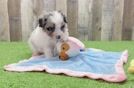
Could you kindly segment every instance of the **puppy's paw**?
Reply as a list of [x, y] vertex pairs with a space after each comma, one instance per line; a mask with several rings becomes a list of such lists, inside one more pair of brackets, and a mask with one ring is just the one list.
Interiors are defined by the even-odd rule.
[[35, 52], [31, 54], [33, 55], [31, 56], [39, 56], [44, 54], [39, 52]]

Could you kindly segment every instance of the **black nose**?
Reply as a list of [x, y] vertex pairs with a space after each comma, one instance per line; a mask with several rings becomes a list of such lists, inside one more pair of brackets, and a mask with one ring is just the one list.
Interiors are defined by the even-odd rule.
[[56, 39], [60, 39], [61, 37], [59, 34], [57, 37], [56, 35]]

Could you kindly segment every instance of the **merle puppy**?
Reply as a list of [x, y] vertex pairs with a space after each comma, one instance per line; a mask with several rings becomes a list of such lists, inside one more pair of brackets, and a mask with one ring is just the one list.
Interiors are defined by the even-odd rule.
[[57, 42], [61, 42], [66, 41], [69, 35], [68, 30], [67, 22], [66, 18], [64, 14], [58, 11], [54, 11], [46, 14], [43, 14], [43, 15], [39, 17], [38, 21], [38, 25], [34, 30], [31, 35], [29, 39], [29, 41], [28, 41], [33, 53], [33, 56], [43, 54], [48, 58], [50, 58], [56, 56], [57, 52], [56, 48], [56, 44]]

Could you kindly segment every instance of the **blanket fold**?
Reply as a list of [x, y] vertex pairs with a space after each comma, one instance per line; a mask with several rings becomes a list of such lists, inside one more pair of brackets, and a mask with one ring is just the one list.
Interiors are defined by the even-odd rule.
[[90, 48], [85, 51], [80, 51], [82, 52], [78, 55], [74, 57], [73, 57], [66, 61], [62, 61], [57, 57], [56, 57], [49, 59], [45, 58], [42, 54], [42, 56], [31, 57], [30, 59], [26, 59], [21, 61], [20, 62], [11, 64], [4, 66], [4, 69], [8, 71], [24, 72], [29, 71], [45, 71], [49, 73], [56, 74], [64, 73], [65, 74], [69, 76], [81, 77], [85, 77], [85, 76], [92, 79], [102, 79], [109, 82], [121, 82], [125, 80], [126, 80], [126, 76], [123, 67], [124, 63], [128, 62], [127, 61], [128, 55], [128, 51], [126, 50], [122, 52], [115, 52], [105, 51], [98, 49]]

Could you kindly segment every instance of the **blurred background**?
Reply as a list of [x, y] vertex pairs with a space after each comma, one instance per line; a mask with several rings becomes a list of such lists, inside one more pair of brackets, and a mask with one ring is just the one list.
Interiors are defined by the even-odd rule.
[[75, 37], [81, 40], [100, 41], [106, 40], [107, 41], [134, 40], [134, 0], [0, 0], [0, 41], [27, 41], [28, 38], [33, 29], [33, 24], [34, 26], [35, 21], [42, 11], [46, 11], [61, 10], [67, 17], [70, 35]]

